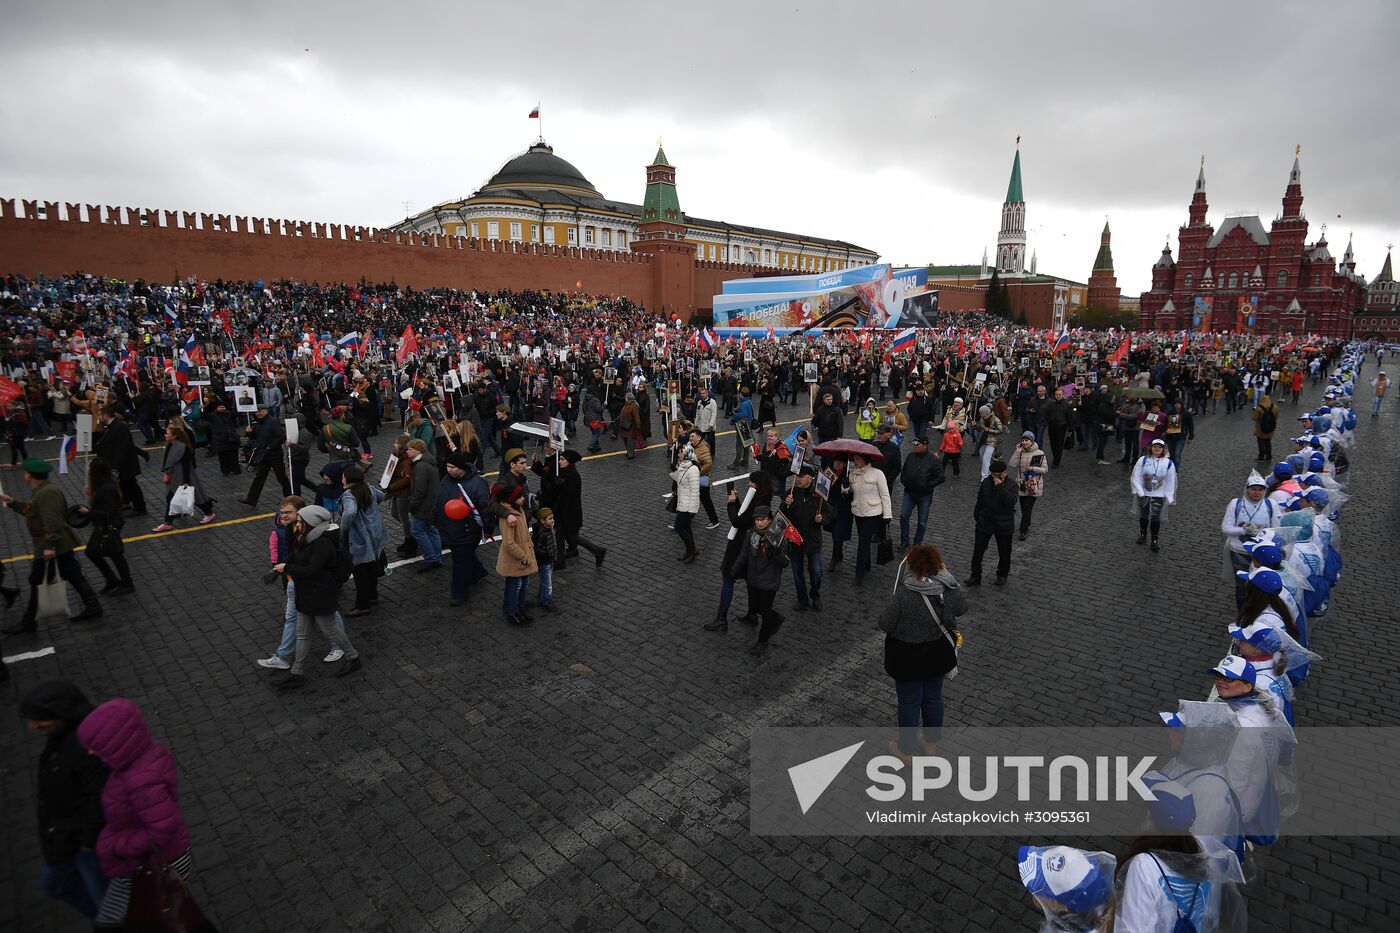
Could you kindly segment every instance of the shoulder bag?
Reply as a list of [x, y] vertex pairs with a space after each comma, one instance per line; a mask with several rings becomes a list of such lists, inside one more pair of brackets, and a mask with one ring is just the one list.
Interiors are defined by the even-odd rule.
[[[959, 651], [962, 639], [960, 633], [950, 633], [949, 627], [942, 618], [940, 613], [934, 606], [927, 595], [920, 594], [926, 606], [951, 650], [952, 662], [951, 667], [942, 675], [947, 680], [952, 680], [957, 676]], [[939, 605], [942, 606], [942, 599], [940, 595]]]

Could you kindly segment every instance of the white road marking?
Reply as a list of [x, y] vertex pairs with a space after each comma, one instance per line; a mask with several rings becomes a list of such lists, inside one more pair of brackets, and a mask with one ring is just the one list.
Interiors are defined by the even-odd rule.
[[12, 664], [19, 661], [29, 660], [55, 654], [56, 650], [54, 646], [50, 646], [39, 650], [22, 653], [4, 657], [3, 662], [7, 664]]

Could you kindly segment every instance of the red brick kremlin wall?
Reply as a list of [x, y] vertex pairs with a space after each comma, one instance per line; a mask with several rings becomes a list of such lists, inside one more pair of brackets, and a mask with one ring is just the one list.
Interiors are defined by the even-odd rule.
[[[48, 202], [0, 200], [0, 269], [8, 273], [57, 276], [79, 272], [164, 282], [187, 276], [241, 280], [295, 279], [325, 283], [396, 282], [401, 285], [489, 290], [529, 288], [624, 296], [653, 309], [657, 307], [655, 263], [666, 259], [633, 253], [404, 233], [349, 225]], [[722, 280], [755, 275], [755, 267], [688, 260], [690, 306], [671, 309], [687, 321], [695, 313], [707, 317]]]

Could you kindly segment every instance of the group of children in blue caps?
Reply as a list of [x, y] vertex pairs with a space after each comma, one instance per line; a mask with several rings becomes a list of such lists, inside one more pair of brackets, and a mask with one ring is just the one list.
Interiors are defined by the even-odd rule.
[[1331, 376], [1320, 407], [1300, 418], [1304, 430], [1292, 440], [1296, 450], [1264, 477], [1252, 470], [1242, 494], [1227, 504], [1221, 527], [1225, 542], [1225, 560], [1235, 584], [1237, 617], [1225, 630], [1231, 642], [1226, 656], [1208, 669], [1215, 687], [1206, 701], [1179, 700], [1178, 710], [1158, 713], [1171, 732], [1174, 758], [1143, 778], [1155, 799], [1148, 803], [1142, 831], [1120, 855], [1065, 846], [1021, 846], [1017, 856], [1022, 883], [1045, 915], [1041, 930], [1131, 933], [1242, 933], [1249, 927], [1241, 888], [1255, 873], [1249, 855], [1254, 847], [1272, 844], [1298, 803], [1291, 764], [1296, 746], [1294, 696], [1319, 656], [1309, 648], [1318, 622], [1328, 614], [1333, 591], [1342, 578], [1338, 513], [1348, 498], [1343, 485], [1356, 418], [1351, 406], [1355, 381], [1366, 351], [1353, 344]]

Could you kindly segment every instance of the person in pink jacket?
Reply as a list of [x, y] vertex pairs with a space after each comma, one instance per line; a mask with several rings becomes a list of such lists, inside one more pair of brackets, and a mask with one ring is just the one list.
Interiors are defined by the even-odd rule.
[[101, 704], [80, 723], [77, 734], [80, 743], [108, 767], [110, 774], [101, 795], [105, 824], [97, 840], [97, 851], [103, 871], [111, 880], [94, 925], [99, 929], [121, 928], [126, 918], [133, 875], [144, 865], [172, 865], [182, 877], [188, 879], [190, 836], [179, 806], [177, 764], [168, 748], [155, 740], [138, 705], [121, 697]]

